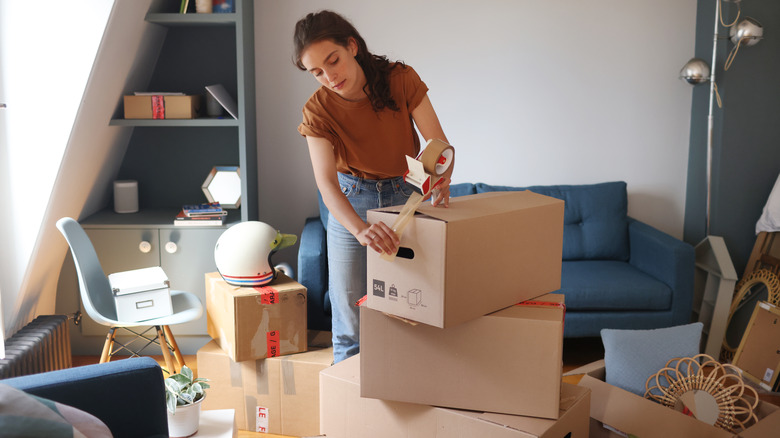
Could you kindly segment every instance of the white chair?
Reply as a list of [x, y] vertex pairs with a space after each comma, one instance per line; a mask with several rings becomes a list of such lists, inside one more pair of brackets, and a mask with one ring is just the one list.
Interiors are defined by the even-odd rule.
[[[99, 324], [110, 327], [100, 358], [101, 363], [110, 361], [112, 356], [123, 350], [130, 352], [133, 357], [139, 356], [142, 350], [153, 343], [160, 345], [168, 371], [173, 374], [179, 371], [185, 364], [184, 360], [169, 326], [189, 322], [200, 318], [203, 313], [203, 305], [197, 296], [189, 292], [170, 290], [173, 311], [172, 315], [138, 322], [118, 320], [114, 298], [108, 279], [101, 266], [96, 252], [88, 236], [78, 222], [71, 218], [65, 217], [57, 221], [56, 226], [65, 238], [69, 245], [78, 276], [82, 303], [89, 317]], [[126, 345], [121, 343], [115, 338], [117, 329], [123, 329], [135, 335]], [[131, 349], [131, 344], [140, 339], [147, 340], [145, 344], [136, 350]], [[175, 358], [179, 369], [174, 368], [171, 352]], [[143, 331], [133, 330], [137, 327], [148, 327]], [[152, 337], [146, 333], [153, 329], [155, 330]], [[114, 350], [114, 344], [120, 347]]]

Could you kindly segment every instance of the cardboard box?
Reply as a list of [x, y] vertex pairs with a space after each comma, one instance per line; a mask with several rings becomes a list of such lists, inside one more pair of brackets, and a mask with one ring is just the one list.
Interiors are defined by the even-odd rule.
[[[393, 261], [384, 260], [375, 251], [368, 251], [367, 261], [368, 307], [374, 309], [438, 327], [450, 327], [528, 299], [560, 289], [564, 201], [527, 191], [517, 192], [495, 192], [452, 198], [449, 208], [434, 207], [426, 203], [419, 208], [402, 235], [401, 248]], [[403, 206], [368, 211], [368, 223], [384, 222], [391, 227]]]
[[[605, 369], [601, 361], [582, 377], [578, 385], [591, 389], [591, 417], [599, 423], [606, 425], [618, 431], [644, 438], [656, 437], [663, 438], [673, 437], [700, 438], [752, 438], [777, 436], [777, 431], [780, 426], [780, 407], [759, 400], [756, 412], [759, 422], [737, 434], [715, 427], [682, 413], [609, 384], [605, 383]], [[622, 436], [613, 432], [605, 432], [595, 424], [591, 430], [598, 433], [592, 436]]]
[[757, 303], [734, 358], [733, 364], [743, 371], [743, 375], [767, 391], [777, 391], [780, 384], [780, 323], [780, 309], [768, 302], [763, 301]]
[[516, 305], [453, 327], [442, 329], [423, 324], [414, 325], [363, 306], [361, 310], [361, 396], [372, 398], [464, 409], [557, 419], [558, 413], [562, 368], [563, 322], [564, 316], [563, 295], [547, 294], [535, 305]]
[[210, 378], [210, 388], [204, 401], [204, 409], [235, 409], [237, 428], [255, 432], [281, 434], [295, 436], [319, 435], [319, 372], [331, 365], [333, 358], [332, 348], [315, 350], [286, 356], [239, 362], [233, 361], [213, 340], [197, 351], [198, 376]]
[[361, 397], [360, 360], [359, 355], [345, 360], [321, 372], [320, 380], [321, 390], [321, 429], [323, 434], [329, 437], [348, 438], [439, 438], [462, 437], [519, 438], [584, 438], [588, 438], [590, 393], [587, 389], [564, 383], [561, 388], [559, 411], [555, 420], [435, 407], [426, 405], [382, 400]]
[[174, 96], [169, 95], [165, 96], [159, 96], [162, 102], [162, 106], [158, 106], [156, 112], [152, 100], [157, 98], [150, 95], [126, 95], [124, 98], [124, 119], [191, 119], [196, 118], [200, 110], [202, 97], [198, 95]]
[[172, 315], [173, 311], [169, 288], [170, 284], [167, 276], [160, 266], [113, 273], [107, 276], [114, 295], [117, 315], [117, 320], [126, 322], [141, 321]]
[[279, 272], [277, 279], [269, 285], [257, 288], [233, 286], [224, 281], [217, 272], [205, 274], [206, 290], [207, 332], [232, 359], [237, 362], [290, 354], [307, 351], [307, 319], [306, 288], [283, 274]]

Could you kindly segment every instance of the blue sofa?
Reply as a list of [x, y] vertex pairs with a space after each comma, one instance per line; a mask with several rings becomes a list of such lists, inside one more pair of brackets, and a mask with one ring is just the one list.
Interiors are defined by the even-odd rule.
[[[564, 294], [567, 307], [564, 336], [568, 338], [600, 336], [601, 329], [651, 329], [685, 324], [690, 321], [692, 307], [694, 274], [694, 250], [692, 246], [627, 215], [627, 190], [625, 182], [607, 182], [599, 184], [516, 187], [465, 183], [453, 185], [451, 191], [452, 197], [495, 191], [528, 190], [565, 201], [562, 257], [561, 289], [555, 292]], [[298, 281], [307, 287], [309, 295], [309, 329], [330, 330], [325, 224], [327, 220], [327, 210], [320, 200], [320, 216], [307, 219], [301, 237], [298, 258]]]
[[27, 393], [73, 407], [92, 414], [99, 419], [108, 427], [115, 438], [168, 437], [167, 412], [165, 402], [164, 378], [162, 370], [155, 360], [149, 357], [140, 357], [112, 361], [107, 363], [84, 366], [0, 380], [0, 382], [21, 390]]

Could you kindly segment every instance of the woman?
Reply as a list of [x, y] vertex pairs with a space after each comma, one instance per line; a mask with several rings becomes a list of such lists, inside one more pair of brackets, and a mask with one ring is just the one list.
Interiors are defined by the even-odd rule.
[[[428, 88], [411, 67], [370, 53], [363, 39], [350, 22], [331, 10], [308, 14], [295, 25], [295, 63], [299, 69], [310, 72], [322, 86], [310, 98], [303, 108], [303, 121], [297, 129], [307, 140], [316, 183], [330, 214], [327, 233], [330, 299], [332, 307], [332, 325], [335, 363], [359, 353], [359, 314], [355, 302], [366, 293], [366, 246], [377, 252], [395, 253], [400, 242], [398, 236], [385, 223], [367, 224], [366, 210], [393, 205], [404, 204], [412, 192], [401, 177], [407, 169], [405, 155], [416, 156], [420, 149], [420, 143], [413, 122], [426, 140], [433, 138], [447, 141], [427, 93]], [[433, 204], [449, 206], [449, 180], [445, 180], [434, 195]]]

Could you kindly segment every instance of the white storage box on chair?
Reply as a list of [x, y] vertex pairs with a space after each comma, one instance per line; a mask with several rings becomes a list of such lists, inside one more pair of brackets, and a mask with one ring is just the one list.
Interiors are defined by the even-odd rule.
[[146, 268], [109, 274], [108, 279], [115, 297], [117, 320], [124, 322], [142, 321], [171, 315], [173, 313], [169, 287], [169, 281], [164, 271], [159, 267]]

